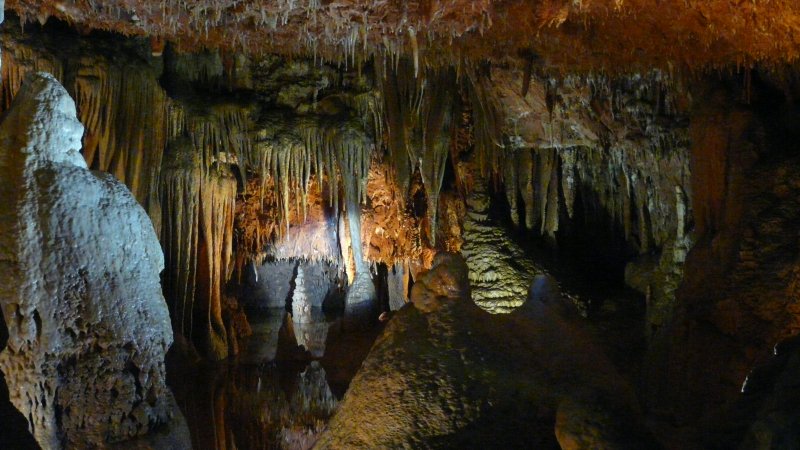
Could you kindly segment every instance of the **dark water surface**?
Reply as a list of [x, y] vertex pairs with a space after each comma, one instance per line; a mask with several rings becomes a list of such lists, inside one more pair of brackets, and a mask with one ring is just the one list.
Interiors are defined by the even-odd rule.
[[248, 314], [254, 334], [241, 344], [242, 352], [237, 358], [224, 363], [170, 368], [170, 385], [189, 426], [194, 448], [198, 450], [215, 449], [299, 449], [310, 448], [327, 423], [382, 328], [378, 322], [356, 326], [346, 325], [341, 318], [326, 319], [314, 324], [294, 324], [283, 310]]

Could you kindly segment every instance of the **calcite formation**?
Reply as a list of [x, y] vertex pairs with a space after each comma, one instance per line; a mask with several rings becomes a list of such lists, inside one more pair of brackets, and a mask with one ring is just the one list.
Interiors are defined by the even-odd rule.
[[[523, 443], [527, 447], [548, 448], [594, 436], [592, 448], [658, 448], [641, 421], [633, 392], [591, 340], [574, 305], [548, 280], [535, 284], [525, 305], [512, 314], [490, 315], [470, 302], [466, 263], [459, 255], [438, 254], [432, 268], [412, 290], [412, 307], [403, 308], [390, 321], [354, 379], [337, 412], [317, 444], [318, 448], [474, 447], [478, 446], [516, 448]], [[554, 431], [557, 410], [567, 410], [568, 405], [580, 405], [588, 413], [575, 416], [571, 426]], [[591, 408], [601, 411], [609, 424], [600, 435], [591, 429]]]
[[473, 0], [397, 2], [351, 1], [346, 2], [302, 1], [255, 2], [205, 1], [190, 3], [173, 0], [130, 0], [124, 3], [104, 4], [9, 0], [7, 5], [29, 22], [46, 23], [50, 15], [81, 27], [116, 31], [128, 35], [152, 36], [177, 42], [188, 48], [224, 46], [230, 49], [273, 52], [339, 61], [344, 65], [355, 66], [382, 52], [389, 65], [400, 55], [408, 55], [420, 73], [430, 62], [463, 63], [482, 61], [510, 62], [553, 70], [596, 70], [623, 71], [655, 66], [699, 68], [703, 66], [750, 65], [760, 62], [777, 63], [799, 57], [794, 37], [800, 8], [793, 0], [743, 3], [735, 0], [710, 0], [696, 3], [679, 0], [581, 0], [507, 1]]
[[38, 73], [28, 76], [0, 126], [2, 190], [2, 266], [2, 310], [10, 338], [0, 357], [0, 365], [10, 388], [11, 400], [28, 420], [32, 434], [43, 448], [80, 447], [100, 447], [146, 433], [172, 419], [174, 403], [165, 383], [164, 356], [172, 342], [172, 329], [158, 278], [164, 262], [151, 221], [128, 190], [111, 176], [89, 171], [80, 152], [83, 127], [77, 119], [74, 103], [62, 86], [49, 74]]
[[467, 211], [464, 222], [464, 245], [461, 249], [469, 268], [469, 281], [472, 287], [472, 299], [478, 306], [492, 313], [510, 312], [524, 303], [526, 293], [534, 276], [544, 270], [535, 266], [522, 248], [512, 240], [507, 230], [493, 223], [488, 216], [490, 199], [485, 184], [479, 178], [467, 201]]

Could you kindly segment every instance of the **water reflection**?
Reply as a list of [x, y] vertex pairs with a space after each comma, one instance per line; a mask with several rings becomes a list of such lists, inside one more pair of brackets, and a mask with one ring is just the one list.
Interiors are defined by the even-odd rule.
[[224, 364], [176, 368], [172, 370], [172, 388], [189, 425], [195, 449], [300, 449], [311, 448], [328, 421], [380, 330], [379, 326], [345, 327], [341, 319], [329, 320], [315, 310], [304, 323], [297, 323], [281, 308], [248, 315], [253, 333], [242, 346], [244, 350], [237, 361]]

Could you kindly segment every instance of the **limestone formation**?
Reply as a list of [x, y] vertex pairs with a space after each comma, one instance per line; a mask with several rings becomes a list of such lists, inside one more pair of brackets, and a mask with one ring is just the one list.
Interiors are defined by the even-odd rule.
[[395, 311], [403, 307], [408, 301], [408, 294], [409, 270], [407, 264], [397, 263], [388, 269], [387, 280], [390, 310]]
[[357, 274], [355, 279], [349, 287], [345, 299], [345, 316], [356, 322], [370, 321], [375, 314], [375, 301], [376, 297], [375, 286], [368, 270]]
[[[602, 432], [595, 443], [607, 445], [599, 448], [658, 448], [641, 421], [633, 392], [592, 340], [579, 315], [565, 314], [564, 299], [552, 281], [540, 279], [527, 302], [533, 303], [512, 314], [490, 315], [470, 302], [466, 263], [457, 255], [439, 254], [432, 268], [413, 289], [412, 301], [416, 307], [400, 309], [389, 322], [354, 379], [327, 431], [318, 442], [318, 448], [551, 448], [557, 445], [554, 427], [558, 410], [566, 411], [569, 404], [598, 405], [603, 415]], [[612, 436], [614, 440], [602, 440], [603, 436]]]
[[512, 240], [507, 230], [490, 220], [488, 215], [490, 199], [486, 186], [479, 178], [473, 191], [467, 199], [467, 212], [464, 222], [464, 243], [462, 251], [469, 268], [469, 280], [472, 286], [472, 299], [479, 306], [492, 313], [506, 313], [523, 304], [529, 286], [535, 275], [544, 271], [535, 266], [518, 244]]
[[173, 419], [176, 409], [165, 383], [164, 356], [173, 339], [167, 308], [161, 293], [159, 273], [163, 268], [163, 257], [150, 219], [125, 187], [109, 175], [90, 172], [79, 152], [83, 126], [77, 121], [75, 104], [61, 85], [49, 74], [30, 74], [0, 126], [0, 173], [2, 177], [0, 219], [2, 226], [2, 309], [9, 335], [8, 345], [0, 355], [0, 364], [10, 388], [11, 400], [27, 419], [32, 433], [43, 448], [75, 448], [98, 447], [144, 434]]
[[328, 384], [325, 371], [318, 361], [312, 361], [299, 376], [299, 383], [296, 391], [291, 399], [291, 407], [299, 412], [320, 416], [328, 416], [332, 415], [336, 408], [338, 403], [332, 393]]

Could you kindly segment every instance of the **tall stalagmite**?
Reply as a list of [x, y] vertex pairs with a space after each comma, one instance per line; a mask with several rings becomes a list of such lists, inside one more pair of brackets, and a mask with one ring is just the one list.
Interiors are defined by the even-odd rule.
[[0, 366], [5, 374], [12, 401], [28, 420], [31, 432], [43, 448], [100, 447], [145, 433], [170, 420], [175, 412], [173, 399], [165, 384], [164, 356], [172, 342], [172, 329], [158, 278], [164, 262], [151, 222], [129, 191], [110, 175], [90, 172], [78, 150], [83, 129], [76, 117], [75, 104], [64, 89], [51, 75], [39, 73], [29, 75], [0, 127], [0, 178], [0, 196], [7, 200], [0, 205], [2, 228], [2, 277], [0, 300], [9, 334], [8, 345], [0, 355]]

